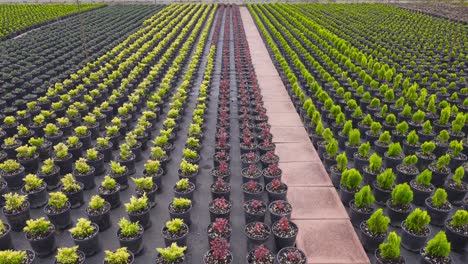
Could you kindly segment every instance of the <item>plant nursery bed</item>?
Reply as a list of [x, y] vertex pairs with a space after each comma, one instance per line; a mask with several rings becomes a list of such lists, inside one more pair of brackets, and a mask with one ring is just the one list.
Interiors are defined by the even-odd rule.
[[[35, 258], [35, 263], [49, 263], [72, 256], [87, 263], [114, 263], [115, 259], [122, 258], [131, 263], [253, 263], [258, 260], [272, 263], [277, 256], [285, 263], [306, 263], [305, 254], [294, 245], [299, 228], [289, 219], [294, 208], [286, 201], [287, 185], [282, 180], [269, 125], [238, 6], [210, 4], [173, 4], [161, 10], [159, 6], [152, 7], [144, 16], [152, 15], [142, 23], [142, 15], [131, 20], [141, 26], [114, 46], [105, 48], [107, 53], [97, 56], [63, 81], [53, 81], [44, 95], [27, 103], [24, 110], [6, 112], [0, 123], [2, 139], [0, 191], [4, 196], [0, 229], [1, 238], [9, 236], [12, 241], [0, 240], [0, 247], [17, 250], [13, 252], [0, 251], [6, 258], [18, 254], [25, 259]], [[10, 107], [15, 100], [7, 100], [4, 105]]]

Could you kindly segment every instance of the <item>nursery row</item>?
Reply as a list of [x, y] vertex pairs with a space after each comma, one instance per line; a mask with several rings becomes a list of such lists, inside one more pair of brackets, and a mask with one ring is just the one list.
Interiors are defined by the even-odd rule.
[[0, 4], [0, 41], [8, 37], [13, 37], [21, 34], [26, 31], [39, 26], [45, 22], [50, 22], [60, 18], [63, 18], [76, 13], [104, 6], [103, 4], [82, 4], [79, 6], [75, 4], [50, 4], [46, 5], [38, 4]]
[[[274, 4], [270, 5], [250, 5], [249, 7], [284, 83], [311, 139], [335, 186], [339, 191], [342, 202], [349, 210], [351, 221], [358, 229], [364, 248], [380, 261], [403, 261], [399, 252], [400, 239], [395, 232], [378, 248], [387, 236], [389, 222], [400, 234], [404, 257], [410, 262], [423, 258], [428, 261], [463, 261], [463, 251], [467, 244], [468, 216], [466, 209], [468, 186], [465, 176], [468, 144], [466, 136], [468, 129], [466, 111], [468, 86], [464, 69], [467, 62], [466, 28], [456, 23], [391, 7], [363, 6], [368, 12], [362, 13], [358, 6], [327, 5], [297, 5]], [[383, 216], [381, 208], [385, 209], [387, 216]], [[430, 240], [441, 229], [440, 233]]]
[[[171, 246], [174, 237], [181, 234], [181, 223], [186, 226], [179, 218], [167, 222], [165, 231], [147, 231], [159, 217], [158, 226], [162, 228], [162, 213], [150, 212], [156, 205], [155, 194], [162, 185], [158, 183], [165, 172], [177, 131], [183, 116], [188, 92], [193, 86], [193, 77], [198, 70], [216, 8], [212, 5], [172, 5], [145, 22], [143, 27], [107, 53], [77, 72], [75, 78], [66, 83], [56, 83], [40, 101], [34, 101], [33, 111], [27, 110], [18, 132], [13, 125], [18, 124], [15, 116], [3, 132], [8, 137], [3, 159], [8, 158], [2, 167], [2, 193], [20, 189], [20, 195], [10, 193], [5, 196], [4, 214], [8, 224], [2, 233], [6, 234], [24, 248], [28, 240], [37, 257], [47, 257], [55, 251], [55, 242], [63, 247], [73, 240], [80, 248], [69, 249], [67, 255], [79, 255], [79, 261], [94, 255], [103, 256], [100, 239], [106, 241], [105, 248], [111, 245], [125, 247], [118, 255], [130, 258], [142, 253], [143, 240], [147, 246], [161, 247], [162, 235], [170, 228], [170, 234], [166, 245]], [[160, 260], [173, 257], [175, 252], [183, 253], [184, 249], [174, 246], [160, 250]], [[118, 257], [106, 252], [106, 263], [118, 263]], [[174, 204], [188, 206], [191, 200], [176, 200]], [[14, 233], [23, 230], [27, 233], [36, 235], [23, 237]], [[28, 149], [29, 154], [20, 158], [21, 149]], [[195, 166], [184, 162], [180, 167], [189, 169]], [[121, 199], [127, 201], [124, 209], [119, 206]], [[147, 143], [153, 139], [155, 145], [150, 149]], [[167, 114], [166, 120], [159, 122], [162, 114]], [[86, 200], [86, 210], [74, 210], [84, 205]], [[74, 225], [70, 233], [62, 231]], [[102, 181], [96, 176], [107, 174]], [[153, 135], [158, 126], [162, 130]], [[111, 222], [119, 223], [118, 227], [112, 226]], [[19, 148], [12, 146], [18, 143], [23, 146]], [[125, 215], [129, 220], [119, 220]], [[47, 190], [59, 190], [48, 194]], [[27, 222], [31, 215], [35, 220]], [[96, 187], [97, 179], [102, 183]], [[199, 142], [194, 137], [191, 141]]]
[[48, 88], [59, 81], [68, 84], [76, 78], [74, 73], [85, 66], [87, 62], [94, 60], [110, 52], [112, 48], [136, 31], [143, 21], [161, 10], [164, 6], [154, 5], [149, 6], [141, 5], [127, 5], [125, 6], [109, 6], [82, 14], [82, 25], [85, 32], [86, 42], [86, 53], [83, 49], [80, 18], [73, 17], [63, 21], [42, 27], [25, 35], [18, 39], [12, 39], [0, 42], [0, 93], [2, 98], [0, 102], [1, 107], [2, 123], [4, 115], [14, 114], [18, 110], [25, 110], [28, 102], [35, 100], [46, 95]]

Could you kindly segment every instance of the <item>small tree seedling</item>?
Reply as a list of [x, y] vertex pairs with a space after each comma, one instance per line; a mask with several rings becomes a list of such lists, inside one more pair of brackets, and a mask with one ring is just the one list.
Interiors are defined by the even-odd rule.
[[428, 241], [427, 245], [424, 249], [425, 252], [431, 256], [436, 257], [449, 257], [449, 256], [451, 249], [451, 244], [447, 239], [445, 232], [441, 231], [439, 231], [439, 233], [434, 237], [430, 240]]
[[463, 228], [463, 227], [468, 225], [468, 212], [467, 210], [459, 209], [461, 210], [457, 210], [450, 221], [450, 225], [455, 228]]
[[45, 220], [45, 219], [46, 218], [43, 217], [36, 219], [30, 219], [26, 221], [26, 225], [23, 229], [23, 231], [27, 233], [31, 236], [44, 235], [48, 233], [52, 225], [50, 221]]
[[25, 181], [25, 186], [24, 186], [26, 191], [30, 191], [39, 190], [43, 185], [44, 184], [43, 179], [39, 178], [37, 175], [33, 174], [27, 174], [23, 180]]
[[53, 192], [49, 193], [49, 195], [50, 197], [48, 201], [48, 205], [56, 210], [60, 210], [64, 208], [68, 200], [67, 196], [61, 192]]
[[406, 121], [404, 121], [402, 122], [397, 124], [395, 128], [398, 133], [398, 134], [403, 135], [405, 135], [407, 132], [409, 128], [409, 126]]
[[372, 193], [369, 185], [362, 187], [361, 190], [359, 192], [355, 193], [354, 197], [355, 199], [355, 205], [359, 208], [363, 208], [370, 207], [373, 203], [375, 200], [375, 199]]
[[389, 147], [387, 153], [386, 153], [388, 157], [397, 157], [401, 156], [402, 152], [402, 148], [399, 142], [397, 142], [389, 144]]
[[342, 172], [342, 175], [340, 183], [344, 186], [349, 190], [357, 190], [361, 184], [362, 178], [361, 174], [357, 170], [353, 168], [354, 169], [347, 169]]
[[174, 262], [184, 257], [184, 253], [187, 248], [188, 247], [180, 247], [176, 244], [178, 243], [172, 243], [170, 247], [162, 248], [157, 248], [157, 252], [160, 254], [162, 258], [170, 263], [170, 262]]
[[127, 264], [131, 256], [126, 247], [122, 247], [113, 252], [114, 251], [105, 250], [105, 256], [106, 254], [105, 261], [106, 263], [111, 264]]
[[61, 179], [62, 185], [62, 189], [66, 192], [74, 192], [80, 190], [81, 187], [80, 186], [76, 180], [72, 175], [73, 174], [67, 174]]
[[132, 179], [135, 184], [137, 189], [144, 191], [150, 191], [153, 189], [153, 185], [154, 185], [152, 177], [144, 177], [136, 178], [132, 177]]
[[445, 155], [439, 157], [436, 164], [437, 169], [440, 170], [446, 169], [450, 162], [451, 158], [449, 154], [445, 154]]
[[413, 199], [413, 193], [408, 184], [407, 183], [404, 183], [396, 185], [391, 194], [392, 198], [392, 204], [395, 206], [404, 206], [410, 204]]
[[444, 188], [441, 188], [436, 189], [436, 190], [431, 198], [432, 198], [432, 205], [436, 208], [440, 208], [445, 204], [447, 204], [447, 199], [448, 195]]
[[385, 242], [379, 245], [380, 255], [381, 255], [383, 259], [399, 259], [400, 257], [400, 249], [401, 237], [398, 236], [396, 232], [390, 232], [387, 238], [387, 242]]
[[75, 239], [84, 239], [90, 236], [96, 232], [95, 228], [90, 220], [83, 218], [79, 218], [77, 222], [75, 227], [69, 229], [69, 231]]
[[350, 146], [358, 146], [360, 143], [360, 133], [359, 129], [352, 129], [349, 133], [349, 138], [348, 142]]
[[383, 211], [380, 207], [379, 209], [378, 209], [374, 212], [366, 222], [369, 229], [373, 234], [377, 235], [381, 235], [386, 233], [388, 229], [388, 225], [390, 222], [390, 218], [386, 216], [384, 216]]
[[386, 145], [388, 145], [389, 144], [391, 140], [391, 136], [389, 132], [388, 131], [384, 131], [379, 137], [378, 141], [383, 144]]
[[130, 199], [130, 202], [125, 204], [125, 205], [127, 212], [132, 213], [136, 213], [147, 209], [148, 207], [148, 199], [145, 193], [142, 197], [138, 198], [134, 196], [133, 195]]
[[389, 190], [393, 187], [396, 177], [392, 170], [392, 169], [389, 168], [384, 171], [377, 176], [377, 183], [378, 187], [385, 190]]
[[98, 195], [93, 195], [95, 196], [92, 196], [90, 201], [89, 204], [89, 208], [90, 208], [95, 211], [98, 211], [104, 208], [105, 200]]
[[369, 169], [370, 171], [376, 173], [374, 172], [379, 172], [381, 169], [382, 159], [377, 153], [373, 153], [369, 158]]
[[9, 211], [21, 210], [21, 209], [27, 200], [27, 196], [23, 195], [20, 195], [16, 193], [11, 193], [11, 192], [3, 195], [5, 202], [4, 208]]
[[424, 211], [418, 208], [417, 208], [410, 214], [409, 214], [405, 221], [405, 226], [407, 229], [417, 233], [421, 233], [424, 229], [426, 229], [429, 224], [431, 220], [430, 216], [428, 215], [427, 211]]
[[137, 236], [140, 231], [140, 226], [138, 222], [132, 222], [124, 218], [122, 218], [119, 222], [118, 224], [120, 229], [120, 233], [125, 237], [133, 237]]
[[435, 150], [436, 146], [434, 142], [430, 141], [425, 141], [421, 146], [422, 151], [425, 156], [429, 155]]
[[58, 252], [56, 256], [57, 261], [58, 261], [62, 264], [76, 264], [79, 259], [78, 250], [78, 246], [73, 246], [75, 247], [66, 247], [58, 248]]

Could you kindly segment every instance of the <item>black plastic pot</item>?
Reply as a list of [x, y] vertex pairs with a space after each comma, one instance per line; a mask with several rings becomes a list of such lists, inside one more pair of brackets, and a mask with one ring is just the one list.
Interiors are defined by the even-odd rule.
[[298, 231], [298, 228], [296, 224], [290, 221], [289, 220], [289, 225], [296, 231], [292, 236], [288, 237], [282, 237], [277, 234], [276, 233], [274, 228], [272, 228], [272, 232], [274, 236], [275, 245], [277, 250], [280, 249], [294, 246], [296, 239]]
[[266, 190], [267, 192], [268, 197], [268, 201], [271, 202], [278, 200], [286, 200], [288, 188], [286, 184], [286, 189], [280, 192], [275, 191], [271, 189], [271, 181], [267, 186]]
[[99, 153], [103, 154], [103, 161], [106, 163], [110, 162], [113, 158], [112, 151], [113, 143], [109, 141], [109, 146], [105, 147], [97, 147], [96, 145], [96, 149]]
[[420, 190], [420, 189], [415, 187], [416, 182], [415, 180], [411, 180], [409, 186], [410, 184], [410, 187], [413, 192], [413, 204], [420, 206], [422, 206], [425, 204], [425, 200], [430, 197], [431, 194], [434, 190], [435, 189], [432, 183], [428, 190]]
[[404, 156], [402, 152], [401, 155], [396, 157], [391, 157], [386, 154], [388, 153], [385, 153], [383, 159], [384, 163], [386, 168], [390, 168], [394, 170], [395, 172], [397, 165], [401, 164], [404, 158]]
[[387, 212], [388, 216], [390, 219], [391, 220], [390, 225], [398, 227], [402, 224], [400, 223], [405, 220], [412, 210], [414, 206], [411, 204], [409, 204], [410, 208], [408, 210], [404, 211], [399, 211], [392, 207], [392, 201], [390, 198], [386, 203], [387, 208]]
[[341, 200], [343, 204], [343, 205], [348, 206], [351, 200], [355, 199], [354, 198], [355, 193], [359, 191], [359, 189], [355, 190], [348, 190], [347, 188], [342, 185], [340, 185], [340, 190], [339, 195]]
[[[300, 253], [301, 256], [303, 261], [299, 263], [308, 263], [307, 257], [305, 253], [301, 250], [295, 247], [285, 247], [280, 250], [276, 256], [275, 260], [275, 264], [288, 264], [288, 262], [285, 262], [281, 261], [282, 257], [287, 255], [290, 249], [291, 250]], [[287, 258], [286, 259], [287, 261]]]
[[63, 189], [62, 191], [68, 198], [71, 205], [72, 210], [73, 209], [81, 207], [84, 203], [83, 184], [80, 182], [77, 183], [80, 185], [80, 189], [76, 191], [70, 192], [65, 192]]
[[72, 154], [69, 154], [69, 156], [65, 158], [61, 159], [59, 159], [56, 157], [54, 157], [54, 164], [60, 168], [60, 175], [65, 175], [69, 173], [72, 173], [73, 169], [73, 164], [72, 160], [73, 158]]
[[121, 203], [120, 198], [120, 186], [117, 182], [116, 185], [116, 187], [114, 191], [108, 193], [103, 191], [102, 187], [100, 187], [98, 188], [98, 192], [99, 196], [105, 200], [110, 204], [112, 210], [113, 209], [119, 207]]
[[429, 165], [428, 168], [432, 173], [432, 178], [431, 183], [436, 187], [442, 187], [443, 185], [450, 173], [450, 169], [449, 168], [445, 168], [445, 170], [443, 171], [438, 170], [435, 163], [433, 163]]
[[267, 225], [262, 222], [261, 223], [269, 232], [269, 233], [266, 237], [262, 238], [257, 238], [250, 235], [246, 230], [246, 228], [250, 225], [254, 225], [258, 223], [260, 222], [257, 222], [247, 223], [244, 229], [244, 233], [246, 236], [248, 240], [247, 243], [247, 249], [250, 250], [260, 245], [265, 243], [268, 240], [271, 235], [271, 229]]
[[89, 220], [99, 226], [99, 231], [101, 232], [106, 230], [111, 226], [110, 213], [111, 206], [108, 202], [104, 202], [104, 211], [97, 214], [94, 214], [90, 213], [90, 208], [86, 208], [85, 212]]
[[186, 234], [185, 232], [181, 237], [176, 238], [172, 238], [165, 235], [165, 233], [167, 229], [168, 228], [164, 226], [161, 232], [162, 236], [163, 236], [164, 240], [166, 246], [170, 246], [173, 243], [177, 243], [178, 246], [187, 246], [187, 237], [189, 232], [189, 228], [184, 222], [184, 225], [187, 230]]
[[148, 199], [148, 203], [150, 206], [150, 208], [154, 208], [155, 207], [157, 203], [155, 198], [157, 193], [158, 187], [157, 185], [153, 184], [153, 189], [148, 191], [149, 190], [144, 190], [136, 189], [137, 197], [139, 198], [141, 198], [145, 193]]
[[377, 181], [374, 181], [372, 185], [373, 189], [373, 193], [375, 198], [375, 201], [377, 204], [384, 205], [391, 196], [391, 191], [392, 193], [393, 188], [388, 190], [386, 189], [381, 189], [378, 185]]
[[438, 226], [443, 226], [445, 222], [445, 221], [452, 210], [453, 208], [451, 204], [449, 202], [449, 207], [450, 209], [437, 208], [432, 205], [432, 198], [430, 197], [425, 200], [425, 202], [426, 208], [428, 213], [431, 218], [431, 225]]
[[26, 232], [26, 237], [37, 257], [45, 257], [50, 255], [54, 252], [56, 248], [55, 237], [55, 227], [52, 225], [53, 228], [47, 236], [43, 238], [39, 239], [31, 239], [27, 233]]
[[383, 259], [381, 255], [380, 254], [380, 249], [376, 249], [374, 255], [376, 263], [377, 264], [386, 264], [390, 262], [390, 263], [399, 264], [405, 264], [406, 262], [405, 258], [402, 256], [401, 255], [398, 259], [394, 260]]
[[62, 230], [67, 228], [72, 224], [71, 219], [71, 214], [70, 210], [71, 206], [69, 201], [67, 201], [64, 208], [61, 212], [55, 213], [49, 213], [48, 211], [49, 205], [48, 205], [44, 208], [44, 212], [47, 216], [50, 222], [54, 225], [56, 229]]
[[450, 219], [445, 222], [445, 229], [448, 241], [451, 242], [451, 250], [457, 252], [463, 252], [466, 247], [467, 247], [468, 243], [468, 235], [457, 232], [451, 227], [450, 223], [451, 219]]
[[47, 203], [47, 192], [46, 185], [44, 182], [43, 185], [37, 190], [32, 191], [28, 192], [26, 191], [24, 186], [22, 187], [21, 192], [23, 194], [27, 195], [28, 199], [30, 203], [30, 207], [34, 209], [39, 208], [43, 206]]
[[431, 228], [427, 227], [428, 231], [429, 231], [427, 235], [418, 235], [413, 233], [409, 231], [408, 230], [405, 225], [405, 221], [403, 221], [401, 225], [402, 229], [401, 238], [401, 245], [406, 249], [413, 252], [419, 252], [422, 247], [424, 247], [425, 243], [431, 232]]
[[264, 211], [259, 211], [254, 213], [248, 212], [247, 208], [246, 210], [247, 203], [248, 205], [251, 201], [252, 200], [244, 202], [243, 208], [244, 208], [245, 223], [258, 222], [264, 222], [265, 218], [266, 211], [266, 205], [262, 202], [264, 201], [256, 200], [261, 202], [265, 209]]
[[193, 183], [189, 182], [189, 186], [190, 185], [187, 191], [185, 192], [180, 192], [176, 190], [176, 186], [174, 186], [174, 196], [177, 198], [184, 198], [188, 199], [193, 200], [193, 194], [195, 189], [195, 185]]
[[[214, 264], [215, 262], [214, 262], [208, 258], [209, 256], [209, 255], [213, 254], [212, 251], [213, 250], [210, 250], [204, 254], [203, 261], [204, 264]], [[222, 260], [222, 263], [227, 264], [235, 263], [233, 261], [234, 257], [232, 253], [229, 250], [226, 257], [226, 260]], [[217, 264], [218, 261], [216, 261]]]
[[11, 190], [17, 190], [21, 188], [24, 184], [24, 182], [23, 180], [25, 176], [25, 171], [24, 167], [21, 166], [16, 172], [12, 173], [8, 173], [8, 174], [2, 171], [1, 174], [1, 175], [7, 184], [8, 188]]
[[128, 169], [126, 169], [126, 171], [122, 174], [116, 174], [109, 170], [110, 177], [112, 177], [120, 186], [120, 191], [123, 191], [127, 189], [129, 185], [128, 184]]
[[104, 159], [104, 154], [99, 153], [98, 156], [99, 157], [95, 160], [88, 160], [86, 161], [88, 165], [94, 168], [94, 174], [95, 176], [99, 176], [103, 174], [105, 172]]
[[17, 159], [20, 164], [24, 167], [25, 171], [26, 174], [33, 173], [34, 175], [37, 171], [39, 166], [39, 154], [35, 152], [34, 156], [28, 159], [24, 159], [20, 158]]
[[372, 236], [366, 232], [364, 230], [367, 225], [365, 221], [363, 221], [360, 225], [360, 238], [363, 246], [366, 251], [372, 252], [376, 250], [379, 246], [380, 244], [384, 242], [384, 241], [387, 236], [387, 231], [385, 234], [377, 236]]
[[[273, 202], [268, 205], [268, 210], [270, 215], [271, 223], [273, 223], [278, 221], [283, 217], [287, 217], [285, 218], [289, 219], [291, 218], [292, 208], [291, 206], [291, 211], [287, 212], [283, 214], [279, 214], [271, 209]], [[287, 201], [283, 200], [283, 202], [289, 204]]]
[[4, 231], [2, 235], [0, 235], [0, 250], [4, 250], [13, 249], [14, 247], [12, 243], [12, 241], [10, 231], [11, 229], [9, 224], [5, 223], [4, 222], [4, 227], [5, 227]]
[[355, 200], [354, 199], [349, 202], [349, 207], [350, 209], [349, 214], [351, 222], [355, 227], [359, 227], [359, 226], [362, 222], [367, 220], [372, 214], [374, 212], [374, 208], [371, 207], [369, 212], [363, 211], [358, 210], [355, 204]]
[[46, 184], [46, 189], [49, 191], [53, 190], [59, 187], [61, 183], [60, 180], [60, 169], [58, 166], [54, 166], [53, 172], [49, 174], [45, 174], [43, 173], [39, 170], [37, 174], [38, 177], [42, 179]]
[[453, 188], [455, 187], [449, 183], [455, 184], [454, 183], [453, 179], [448, 179], [444, 185], [444, 188], [447, 192], [447, 197], [448, 199], [452, 204], [459, 205], [463, 203], [463, 200], [468, 191], [468, 188], [466, 183], [462, 182], [462, 188]]
[[[410, 165], [400, 164], [396, 166], [396, 183], [398, 183], [409, 182], [417, 177], [418, 174], [419, 176], [419, 171], [415, 165]], [[403, 168], [405, 168], [405, 166], [411, 167], [414, 171], [413, 173], [403, 171]]]
[[26, 201], [26, 208], [22, 211], [15, 213], [9, 213], [5, 212], [5, 208], [3, 206], [3, 213], [8, 222], [10, 226], [12, 231], [19, 232], [23, 230], [23, 229], [26, 225], [26, 221], [30, 219], [30, 206], [29, 201]]
[[177, 218], [182, 219], [186, 225], [187, 224], [189, 227], [191, 224], [191, 216], [192, 204], [190, 204], [190, 206], [185, 212], [179, 213], [175, 212], [171, 210], [171, 203], [168, 207], [168, 209], [170, 217], [171, 220]]
[[232, 208], [230, 208], [227, 212], [223, 213], [218, 213], [211, 210], [211, 208], [209, 208], [210, 216], [210, 221], [213, 222], [217, 219], [215, 218], [224, 218], [229, 220], [230, 219], [230, 215]]
[[133, 213], [127, 212], [130, 220], [131, 222], [135, 222], [138, 221], [143, 227], [146, 230], [150, 228], [152, 224], [150, 217], [150, 207], [149, 207], [142, 211], [143, 212]]
[[90, 257], [94, 255], [98, 252], [100, 251], [99, 232], [99, 228], [96, 224], [92, 223], [93, 226], [95, 230], [95, 233], [89, 237], [85, 239], [75, 239], [72, 234], [71, 237], [75, 244], [79, 246], [79, 250], [83, 252], [84, 253], [86, 257]]
[[141, 229], [141, 233], [136, 236], [137, 237], [128, 238], [124, 238], [120, 236], [121, 229], [118, 229], [117, 234], [118, 240], [119, 238], [119, 243], [121, 247], [125, 247], [136, 256], [137, 256], [142, 253], [144, 248], [143, 237], [143, 226], [139, 225]]
[[119, 156], [117, 159], [118, 163], [119, 161], [121, 165], [126, 167], [127, 169], [128, 175], [131, 175], [135, 174], [136, 170], [135, 165], [135, 154], [132, 153], [130, 157], [126, 160], [122, 160]]

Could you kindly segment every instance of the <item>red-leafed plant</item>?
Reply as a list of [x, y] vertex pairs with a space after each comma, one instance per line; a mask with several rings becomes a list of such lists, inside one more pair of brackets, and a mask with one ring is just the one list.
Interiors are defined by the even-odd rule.
[[229, 208], [229, 204], [225, 198], [223, 197], [219, 198], [214, 199], [214, 203], [213, 201], [214, 207], [224, 210], [225, 210]]
[[264, 127], [263, 129], [262, 127], [262, 132], [264, 139], [268, 139], [269, 137], [270, 131], [268, 127]]
[[228, 256], [229, 252], [229, 244], [226, 239], [222, 238], [217, 238], [210, 242], [210, 248], [212, 251], [213, 258], [216, 260], [223, 260]]
[[224, 218], [216, 218], [212, 226], [214, 230], [218, 233], [222, 233], [226, 231], [228, 228], [228, 220]]
[[250, 151], [252, 152], [247, 153], [245, 156], [247, 160], [248, 161], [252, 162], [255, 161], [256, 156], [254, 152]]
[[220, 161], [219, 165], [218, 166], [218, 172], [223, 175], [227, 173], [229, 169], [229, 166], [227, 162], [225, 161]]
[[252, 144], [252, 140], [251, 137], [243, 137], [243, 144], [247, 146], [250, 146]]
[[272, 180], [271, 185], [271, 189], [274, 190], [279, 190], [282, 184], [280, 180], [276, 178]]
[[289, 220], [285, 217], [281, 217], [278, 223], [278, 226], [279, 230], [286, 232], [289, 230], [290, 226], [289, 224]]
[[255, 192], [257, 188], [257, 185], [255, 181], [251, 180], [250, 180], [247, 185], [246, 187], [247, 191], [251, 192]]
[[278, 175], [280, 172], [280, 170], [277, 164], [276, 163], [272, 163], [268, 166], [267, 170], [270, 175]]
[[289, 249], [287, 252], [287, 260], [291, 262], [292, 263], [298, 262], [302, 259], [302, 255], [297, 251], [292, 249]]
[[218, 190], [223, 189], [227, 186], [227, 183], [220, 177], [215, 181], [214, 186], [214, 188]]
[[250, 201], [250, 205], [253, 209], [257, 210], [258, 209], [262, 206], [262, 202], [258, 200], [254, 200], [256, 199]]
[[244, 128], [242, 132], [242, 134], [243, 138], [247, 137], [251, 137], [251, 133], [252, 134], [250, 130], [248, 128]]
[[267, 257], [270, 253], [270, 251], [262, 245], [259, 245], [254, 251], [254, 258], [259, 261], [263, 261], [267, 259]]

